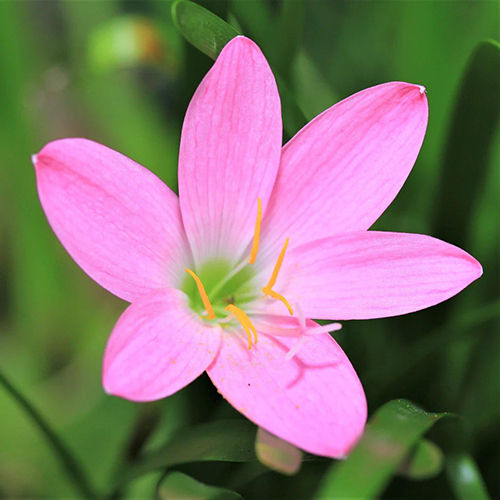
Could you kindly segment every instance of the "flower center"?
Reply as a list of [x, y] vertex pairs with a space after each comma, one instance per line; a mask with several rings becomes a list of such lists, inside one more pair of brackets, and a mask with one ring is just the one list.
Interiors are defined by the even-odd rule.
[[189, 296], [191, 309], [198, 313], [204, 320], [219, 320], [226, 317], [228, 313], [225, 308], [231, 304], [243, 307], [258, 298], [258, 294], [253, 283], [255, 272], [251, 266], [247, 265], [241, 269], [235, 271], [234, 267], [228, 261], [221, 259], [214, 259], [206, 262], [194, 271], [186, 268], [186, 276], [180, 288]]
[[257, 341], [257, 332], [250, 319], [243, 309], [259, 298], [267, 296], [281, 301], [287, 308], [290, 314], [294, 314], [292, 308], [284, 296], [273, 290], [275, 284], [284, 259], [289, 240], [287, 239], [278, 257], [267, 285], [262, 288], [263, 295], [255, 291], [253, 279], [256, 274], [253, 265], [256, 261], [259, 245], [262, 214], [262, 205], [259, 197], [253, 240], [249, 259], [234, 268], [227, 262], [223, 260], [213, 260], [204, 264], [196, 273], [190, 269], [184, 269], [188, 275], [180, 287], [190, 297], [190, 306], [195, 311], [205, 320], [218, 324], [222, 327], [231, 326], [234, 320], [243, 328], [247, 335], [249, 343], [249, 350]]

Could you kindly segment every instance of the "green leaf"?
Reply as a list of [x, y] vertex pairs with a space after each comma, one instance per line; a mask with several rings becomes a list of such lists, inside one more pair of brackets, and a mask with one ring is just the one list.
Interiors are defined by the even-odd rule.
[[184, 430], [175, 436], [161, 448], [138, 459], [133, 466], [125, 469], [120, 475], [116, 487], [120, 485], [150, 471], [193, 462], [214, 461], [242, 462], [255, 461], [254, 445], [256, 429], [254, 425], [245, 420], [219, 420]]
[[302, 451], [291, 444], [277, 437], [263, 429], [259, 428], [257, 434], [255, 445], [255, 452], [260, 462], [272, 469], [287, 475], [292, 475], [298, 472], [300, 468], [302, 460]]
[[182, 35], [194, 46], [211, 58], [215, 60], [222, 49], [232, 38], [241, 34], [239, 31], [208, 10], [188, 0], [178, 0], [172, 6], [172, 16], [175, 23]]
[[440, 448], [432, 442], [426, 439], [423, 439], [418, 442], [414, 449], [404, 462], [401, 465], [398, 471], [398, 475], [401, 475], [411, 479], [417, 480], [430, 478], [436, 476], [441, 472], [443, 465], [443, 454]]
[[464, 453], [451, 456], [446, 460], [446, 470], [448, 479], [456, 496], [460, 500], [487, 500], [490, 498], [480, 473], [473, 459], [469, 455]]
[[0, 384], [10, 395], [26, 415], [38, 429], [44, 438], [51, 447], [65, 472], [77, 491], [85, 498], [97, 498], [97, 494], [88, 479], [78, 460], [72, 453], [69, 448], [45, 419], [37, 409], [10, 381], [1, 371], [0, 373]]
[[160, 482], [157, 489], [157, 499], [162, 500], [242, 500], [243, 497], [238, 493], [228, 489], [207, 485], [185, 474], [178, 472], [172, 472], [163, 478]]
[[283, 119], [283, 127], [286, 132], [288, 137], [285, 137], [285, 139], [291, 138], [296, 133], [307, 123], [307, 121], [302, 111], [297, 104], [292, 94], [284, 80], [277, 74], [275, 74], [281, 100]]
[[369, 499], [379, 495], [420, 437], [435, 423], [443, 417], [450, 414], [442, 413], [428, 413], [407, 400], [398, 399], [388, 402], [378, 410], [370, 420], [366, 427], [365, 433], [346, 461], [334, 464], [326, 474], [320, 488], [319, 493], [314, 497], [319, 499], [344, 498]]
[[293, 88], [296, 101], [307, 120], [311, 120], [320, 113], [340, 100], [339, 96], [335, 94], [330, 84], [316, 67], [315, 63], [306, 52], [303, 48], [297, 54], [292, 67]]
[[467, 66], [455, 104], [451, 119], [450, 128], [444, 154], [443, 169], [440, 186], [435, 198], [440, 201], [435, 217], [433, 234], [437, 234], [447, 241], [460, 245], [465, 243], [471, 226], [474, 222], [474, 210], [483, 188], [487, 172], [491, 164], [491, 154], [500, 115], [500, 49], [498, 42], [490, 41], [480, 44], [473, 53]]

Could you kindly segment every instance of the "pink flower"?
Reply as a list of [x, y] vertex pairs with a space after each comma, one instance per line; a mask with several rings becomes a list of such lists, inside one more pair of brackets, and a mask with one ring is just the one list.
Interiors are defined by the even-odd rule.
[[179, 159], [179, 198], [152, 173], [121, 154], [86, 139], [64, 139], [48, 143], [34, 159], [41, 204], [54, 231], [71, 256], [95, 281], [117, 296], [132, 303], [121, 316], [110, 337], [104, 357], [103, 384], [107, 392], [135, 401], [155, 400], [173, 394], [206, 371], [221, 394], [239, 411], [262, 428], [312, 453], [334, 457], [345, 456], [363, 432], [366, 417], [366, 402], [361, 384], [347, 357], [327, 332], [340, 328], [338, 323], [320, 327], [310, 319], [364, 319], [394, 316], [429, 307], [454, 295], [482, 274], [481, 266], [473, 257], [457, 247], [425, 235], [366, 231], [393, 200], [411, 170], [424, 137], [428, 115], [425, 91], [421, 86], [398, 82], [379, 85], [355, 94], [320, 114], [283, 147], [280, 102], [273, 74], [258, 47], [247, 38], [237, 37], [227, 44], [194, 95], [184, 120]]

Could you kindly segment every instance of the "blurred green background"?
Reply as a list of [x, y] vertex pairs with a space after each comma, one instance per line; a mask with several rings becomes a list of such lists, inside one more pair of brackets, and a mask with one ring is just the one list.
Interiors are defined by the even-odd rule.
[[[455, 462], [457, 455], [476, 462], [492, 497], [500, 497], [500, 332], [499, 263], [500, 137], [498, 130], [500, 87], [499, 49], [493, 40], [500, 38], [498, 1], [418, 1], [382, 2], [348, 1], [232, 0], [201, 3], [259, 44], [279, 79], [287, 139], [319, 112], [360, 89], [387, 81], [399, 80], [426, 85], [431, 109], [427, 136], [411, 176], [394, 203], [376, 224], [377, 229], [430, 234], [465, 248], [483, 264], [484, 276], [455, 298], [439, 306], [400, 318], [345, 322], [343, 330], [335, 336], [349, 356], [365, 387], [370, 413], [391, 399], [405, 397], [427, 410], [455, 412], [461, 418], [437, 424], [428, 435], [444, 454], [444, 467], [422, 481], [396, 475], [384, 491], [383, 498], [474, 498], [461, 485]], [[213, 61], [187, 42], [171, 18], [171, 1], [4, 1], [0, 2], [0, 369], [43, 415], [77, 457], [90, 480], [101, 492], [111, 489], [111, 478], [123, 462], [133, 462], [141, 451], [166, 443], [177, 431], [200, 423], [239, 418], [204, 376], [178, 394], [154, 404], [139, 405], [104, 395], [100, 382], [102, 354], [108, 334], [126, 304], [107, 293], [86, 276], [67, 255], [51, 231], [39, 205], [30, 157], [51, 139], [80, 135], [106, 144], [150, 168], [175, 189], [178, 146], [183, 116], [191, 95]], [[0, 497], [73, 497], [78, 494], [51, 449], [25, 410], [0, 386]], [[235, 489], [246, 498], [313, 498], [318, 484], [330, 472], [330, 460], [305, 461], [299, 473], [290, 477], [266, 469], [257, 462], [196, 462], [175, 468], [205, 483]], [[163, 471], [158, 469], [130, 482], [120, 493], [131, 498], [152, 498]], [[163, 498], [181, 498], [160, 489]], [[363, 475], [351, 479], [364, 482]]]

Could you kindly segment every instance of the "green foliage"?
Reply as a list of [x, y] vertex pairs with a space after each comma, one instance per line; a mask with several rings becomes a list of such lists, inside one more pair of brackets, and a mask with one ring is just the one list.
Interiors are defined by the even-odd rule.
[[[466, 244], [468, 235], [474, 222], [474, 209], [483, 190], [491, 160], [494, 143], [500, 117], [500, 51], [500, 45], [492, 40], [478, 45], [471, 56], [465, 71], [450, 119], [450, 128], [445, 146], [440, 186], [437, 195], [438, 209], [434, 224], [434, 231], [445, 239], [460, 245]], [[459, 220], [461, 224], [453, 224], [452, 220]]]
[[398, 474], [413, 479], [427, 479], [436, 476], [441, 472], [443, 464], [443, 454], [440, 448], [434, 443], [426, 439], [422, 439], [417, 444], [406, 460], [401, 464], [398, 470]]
[[199, 425], [182, 431], [157, 450], [147, 454], [121, 474], [117, 485], [154, 470], [161, 469], [192, 462], [217, 461], [243, 462], [256, 460], [253, 448], [256, 429], [250, 422], [243, 420], [222, 420]]
[[406, 400], [395, 400], [386, 404], [376, 412], [367, 425], [363, 437], [344, 463], [334, 464], [326, 474], [317, 496], [322, 499], [335, 498], [346, 498], [369, 499], [378, 496], [382, 491], [392, 476], [401, 465], [411, 449], [428, 429], [447, 414], [443, 413], [428, 413]]
[[482, 478], [475, 462], [469, 455], [463, 453], [448, 457], [446, 470], [448, 478], [457, 499], [460, 500], [467, 500], [471, 499], [478, 500], [487, 500], [490, 498], [488, 494]]
[[187, 40], [210, 58], [215, 59], [223, 48], [232, 38], [241, 34], [238, 30], [233, 27], [208, 10], [189, 0], [177, 0], [172, 7], [172, 16], [180, 32], [184, 35]]
[[[74, 497], [75, 471], [63, 474], [61, 464], [71, 463], [100, 492], [118, 491], [124, 497], [151, 498], [161, 474], [168, 470], [157, 491], [160, 496], [189, 494], [206, 499], [222, 491], [229, 498], [309, 498], [320, 482], [338, 492], [348, 492], [348, 478], [360, 494], [373, 496], [386, 488], [387, 498], [488, 498], [486, 484], [493, 498], [500, 496], [496, 473], [500, 468], [497, 450], [500, 382], [500, 317], [498, 271], [500, 194], [499, 53], [497, 41], [484, 41], [498, 36], [497, 5], [493, 2], [339, 2], [283, 0], [227, 1], [150, 0], [131, 2], [0, 2], [0, 136], [0, 363], [18, 397], [4, 384], [0, 397], [2, 424], [0, 431], [0, 497]], [[238, 418], [205, 377], [158, 405], [156, 425], [137, 417], [141, 405], [104, 396], [100, 382], [101, 360], [106, 338], [125, 304], [98, 288], [67, 256], [48, 226], [39, 205], [30, 159], [48, 140], [68, 136], [85, 136], [113, 147], [152, 169], [175, 190], [178, 145], [183, 116], [192, 92], [226, 42], [241, 32], [259, 43], [277, 77], [281, 98], [286, 140], [308, 120], [338, 100], [365, 87], [396, 79], [426, 85], [430, 106], [429, 129], [415, 169], [395, 202], [377, 223], [376, 229], [428, 233], [464, 247], [481, 261], [485, 275], [461, 295], [440, 306], [404, 317], [365, 322], [346, 322], [336, 337], [351, 359], [365, 387], [370, 408], [376, 408], [397, 397], [408, 397], [426, 409], [455, 412], [462, 417], [461, 432], [446, 432], [450, 425], [432, 429], [432, 443], [420, 437], [441, 416], [416, 409], [400, 413], [398, 403], [391, 401], [371, 421], [366, 435], [348, 459], [341, 463], [305, 456], [299, 472], [292, 477], [269, 471], [257, 459], [282, 472], [292, 455], [256, 440], [256, 426]], [[144, 51], [151, 39], [158, 50]]]
[[179, 500], [242, 500], [243, 497], [237, 493], [227, 489], [210, 486], [200, 482], [180, 472], [172, 472], [162, 479], [158, 487], [157, 496], [158, 500], [170, 500], [174, 499]]

